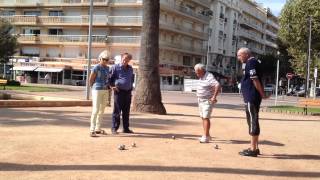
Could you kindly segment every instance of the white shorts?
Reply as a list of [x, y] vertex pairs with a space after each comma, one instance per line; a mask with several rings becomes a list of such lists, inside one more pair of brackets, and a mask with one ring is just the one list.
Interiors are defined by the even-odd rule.
[[198, 98], [198, 103], [200, 116], [201, 118], [205, 118], [209, 119], [211, 115], [212, 112], [213, 104], [209, 99], [202, 99]]

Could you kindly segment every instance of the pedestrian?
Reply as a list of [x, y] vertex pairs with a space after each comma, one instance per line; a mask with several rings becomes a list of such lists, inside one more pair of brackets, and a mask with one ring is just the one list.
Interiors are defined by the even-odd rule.
[[244, 75], [241, 81], [241, 89], [245, 105], [247, 123], [249, 127], [249, 133], [251, 137], [251, 148], [243, 150], [238, 154], [245, 156], [251, 156], [255, 157], [261, 153], [258, 147], [258, 143], [260, 132], [259, 117], [259, 113], [260, 105], [262, 100], [267, 98], [264, 93], [264, 89], [261, 82], [261, 67], [260, 63], [257, 59], [252, 56], [251, 51], [247, 48], [240, 48], [237, 54], [239, 61], [244, 64], [245, 62], [245, 68]]
[[239, 82], [237, 82], [238, 93], [241, 94], [241, 83]]
[[98, 57], [99, 63], [93, 67], [92, 72], [90, 75], [89, 83], [90, 81], [90, 86], [92, 89], [92, 110], [90, 126], [90, 135], [91, 137], [95, 137], [96, 135], [104, 132], [101, 128], [101, 122], [107, 102], [108, 93], [108, 89], [110, 89], [109, 82], [108, 83], [109, 77], [109, 67], [107, 66], [109, 59], [108, 52], [106, 51], [102, 51]]
[[131, 101], [132, 96], [133, 82], [133, 70], [132, 66], [128, 64], [132, 58], [132, 55], [128, 53], [123, 53], [121, 56], [121, 63], [113, 65], [111, 69], [110, 82], [111, 87], [114, 93], [114, 105], [112, 117], [112, 126], [111, 130], [112, 134], [118, 134], [117, 130], [119, 129], [120, 123], [120, 114], [122, 114], [123, 128], [123, 133], [133, 133], [133, 131], [129, 129], [129, 117]]
[[45, 77], [44, 77], [46, 85], [47, 83], [48, 85], [50, 81], [51, 83], [51, 77], [49, 73], [46, 73]]
[[210, 142], [211, 138], [210, 133], [210, 125], [211, 127], [210, 118], [212, 110], [214, 104], [217, 103], [217, 96], [219, 93], [221, 88], [219, 82], [214, 78], [213, 74], [206, 71], [205, 69], [205, 65], [201, 64], [196, 64], [194, 68], [196, 74], [199, 79], [199, 83], [197, 87], [198, 107], [199, 105], [200, 118], [202, 119], [203, 129], [204, 130], [203, 134], [201, 138], [199, 138], [201, 144], [202, 143], [206, 143]]

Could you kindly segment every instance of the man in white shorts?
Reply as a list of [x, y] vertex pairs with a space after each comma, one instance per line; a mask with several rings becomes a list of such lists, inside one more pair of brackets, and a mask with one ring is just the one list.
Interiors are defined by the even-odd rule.
[[203, 124], [204, 133], [200, 139], [200, 143], [206, 143], [210, 142], [211, 138], [210, 133], [210, 118], [213, 106], [217, 101], [217, 99], [216, 98], [220, 91], [220, 86], [219, 82], [215, 79], [212, 73], [206, 72], [205, 67], [205, 65], [201, 64], [196, 64], [194, 68], [196, 74], [199, 79], [199, 83], [197, 88], [197, 92], [198, 102], [199, 106], [200, 118], [202, 118]]

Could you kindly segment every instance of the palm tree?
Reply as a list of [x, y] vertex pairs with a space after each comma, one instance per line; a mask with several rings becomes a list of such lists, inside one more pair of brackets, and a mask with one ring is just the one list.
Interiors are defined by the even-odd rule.
[[138, 76], [138, 81], [136, 87], [135, 95], [133, 101], [133, 106], [132, 110], [139, 112], [145, 112], [157, 114], [166, 114], [165, 108], [162, 102], [160, 87], [159, 62], [159, 23], [160, 5], [159, 0], [144, 0], [143, 3], [143, 22], [142, 31], [141, 48], [139, 65]]

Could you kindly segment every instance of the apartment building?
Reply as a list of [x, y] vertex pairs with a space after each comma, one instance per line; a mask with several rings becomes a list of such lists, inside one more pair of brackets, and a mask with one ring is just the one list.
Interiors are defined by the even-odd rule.
[[[18, 53], [13, 58], [15, 77], [28, 82], [39, 83], [44, 83], [45, 74], [51, 73], [51, 83], [60, 84], [66, 84], [83, 85], [86, 79], [88, 38], [89, 12], [90, 0], [0, 0], [1, 17], [14, 24], [14, 34], [18, 34], [18, 40], [21, 45]], [[207, 15], [209, 0], [160, 0], [161, 5], [160, 26], [160, 63], [161, 85], [162, 89], [178, 90], [182, 88], [183, 78], [191, 76], [193, 65], [204, 60], [206, 53], [206, 48], [208, 36], [209, 17]], [[142, 0], [94, 0], [92, 42], [92, 54], [93, 64], [97, 63], [96, 58], [101, 51], [107, 49], [113, 57], [127, 51], [133, 55], [133, 67], [137, 68], [140, 52], [140, 37], [142, 29]]]
[[264, 8], [259, 4], [252, 0], [214, 0], [212, 3], [210, 8], [213, 12], [213, 13], [210, 23], [210, 30], [208, 58], [208, 68], [210, 71], [214, 71], [228, 77], [228, 83], [233, 83], [229, 81], [235, 81], [237, 77], [241, 75], [241, 64], [238, 63], [236, 56], [237, 49], [244, 47], [250, 48], [255, 56], [267, 54], [274, 54], [277, 50], [276, 38], [279, 27], [277, 17], [272, 14], [269, 9]]

